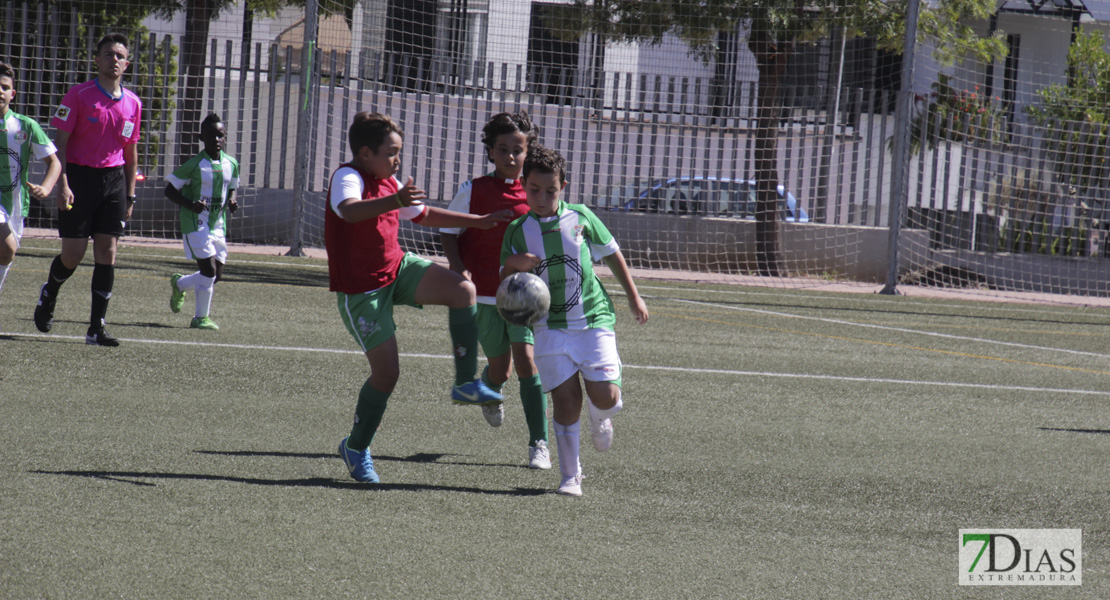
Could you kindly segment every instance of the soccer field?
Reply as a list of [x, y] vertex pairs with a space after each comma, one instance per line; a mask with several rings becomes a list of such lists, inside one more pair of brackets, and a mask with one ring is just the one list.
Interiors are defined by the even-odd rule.
[[[123, 343], [115, 349], [85, 346], [91, 268], [85, 264], [62, 289], [51, 334], [35, 331], [30, 314], [58, 242], [26, 239], [0, 298], [0, 595], [4, 598], [924, 598], [1108, 598], [1107, 461], [1110, 443], [1110, 310], [767, 289], [640, 280], [652, 320], [638, 327], [618, 297], [618, 345], [625, 364], [625, 408], [615, 419], [614, 448], [600, 455], [583, 439], [584, 498], [557, 496], [558, 472], [525, 469], [527, 433], [514, 382], [507, 385], [506, 423], [491, 429], [475, 407], [455, 407], [447, 397], [452, 369], [444, 308], [397, 310], [402, 376], [373, 447], [382, 485], [351, 481], [334, 449], [350, 427], [355, 398], [369, 368], [339, 321], [323, 260], [233, 255], [212, 304], [219, 332], [188, 330], [192, 296], [181, 315], [168, 311], [169, 273], [190, 269], [177, 249], [122, 247], [107, 329]], [[984, 587], [958, 586], [959, 530], [972, 528], [1083, 529], [1082, 587]]]

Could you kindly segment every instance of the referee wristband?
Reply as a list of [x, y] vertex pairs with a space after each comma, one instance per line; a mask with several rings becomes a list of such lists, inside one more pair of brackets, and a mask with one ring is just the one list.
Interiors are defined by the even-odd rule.
[[399, 194], [397, 194], [396, 197], [396, 201], [399, 207], [401, 208], [405, 208], [406, 206], [402, 201]]
[[130, 203], [135, 203], [137, 200], [137, 195], [127, 196], [127, 201]]

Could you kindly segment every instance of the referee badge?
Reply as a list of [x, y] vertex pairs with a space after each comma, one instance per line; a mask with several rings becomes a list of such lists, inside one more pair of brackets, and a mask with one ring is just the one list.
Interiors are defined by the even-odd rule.
[[63, 104], [58, 107], [54, 115], [54, 117], [64, 122], [67, 121], [71, 110], [70, 108]]

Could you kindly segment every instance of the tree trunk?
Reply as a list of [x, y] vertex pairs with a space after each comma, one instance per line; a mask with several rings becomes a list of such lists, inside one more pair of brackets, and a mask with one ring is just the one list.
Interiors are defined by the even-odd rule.
[[766, 20], [756, 17], [752, 22], [748, 45], [755, 57], [759, 74], [754, 154], [756, 190], [756, 255], [759, 274], [765, 276], [778, 276], [782, 274], [779, 257], [779, 200], [777, 192], [779, 177], [777, 165], [778, 129], [782, 111], [781, 83], [788, 56], [779, 42], [772, 37]]
[[183, 91], [181, 109], [181, 118], [178, 124], [177, 151], [178, 159], [177, 166], [181, 165], [197, 153], [199, 131], [204, 93], [204, 70], [206, 62], [209, 28], [213, 10], [212, 0], [188, 0], [185, 7], [186, 21], [182, 52]]

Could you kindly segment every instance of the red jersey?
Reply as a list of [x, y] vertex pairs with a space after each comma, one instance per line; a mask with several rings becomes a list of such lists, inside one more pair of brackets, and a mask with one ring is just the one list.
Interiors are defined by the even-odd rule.
[[[461, 260], [470, 273], [479, 297], [493, 298], [500, 283], [500, 257], [502, 241], [509, 222], [502, 222], [487, 230], [473, 228], [459, 229], [445, 228], [440, 230], [444, 233], [459, 235], [458, 246]], [[460, 212], [483, 215], [510, 208], [514, 213], [511, 220], [529, 212], [525, 192], [520, 180], [508, 180], [487, 174], [463, 184], [448, 209]]]
[[[362, 180], [362, 199], [375, 199], [395, 194], [399, 188], [396, 178], [379, 179], [359, 170], [353, 164], [344, 164], [334, 172], [329, 188], [325, 219], [325, 245], [328, 256], [330, 290], [350, 294], [360, 294], [383, 288], [394, 281], [404, 253], [398, 242], [399, 221], [401, 210], [392, 210], [374, 218], [355, 223], [347, 223], [336, 211], [332, 191], [337, 185], [337, 178], [350, 180], [356, 176]], [[427, 213], [425, 205], [415, 205], [404, 209], [406, 217], [418, 223]]]

